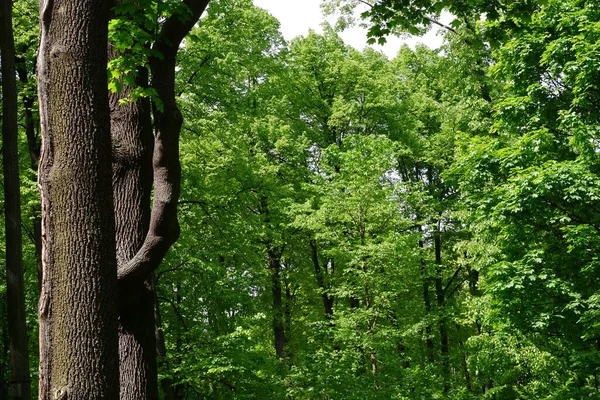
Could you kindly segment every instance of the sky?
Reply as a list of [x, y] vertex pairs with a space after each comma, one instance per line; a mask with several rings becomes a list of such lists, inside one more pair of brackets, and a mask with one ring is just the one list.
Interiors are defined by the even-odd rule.
[[[299, 35], [307, 35], [309, 28], [322, 33], [321, 23], [326, 21], [333, 25], [335, 21], [335, 16], [324, 17], [320, 8], [321, 0], [305, 0], [301, 1], [289, 0], [254, 0], [254, 4], [259, 7], [266, 9], [280, 21], [283, 34], [287, 41]], [[390, 57], [394, 57], [404, 42], [413, 47], [418, 42], [423, 43], [433, 48], [439, 47], [442, 43], [442, 39], [435, 30], [420, 38], [415, 38], [401, 39], [393, 37], [389, 37], [387, 42], [384, 46], [374, 45], [371, 47], [383, 52]], [[354, 27], [339, 34], [346, 43], [360, 50], [367, 46], [367, 33], [365, 29], [358, 27]]]

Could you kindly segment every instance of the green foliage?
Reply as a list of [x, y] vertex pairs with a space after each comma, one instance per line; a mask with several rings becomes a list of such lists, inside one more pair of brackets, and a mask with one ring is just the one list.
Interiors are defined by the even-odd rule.
[[590, 83], [594, 78], [597, 40], [595, 8], [588, 2], [568, 2], [548, 1], [538, 6], [533, 14], [525, 20], [519, 12], [509, 10], [486, 28], [492, 33], [503, 28], [507, 37], [495, 54], [496, 63], [492, 70], [493, 77], [504, 85], [501, 96], [495, 104], [492, 136], [465, 138], [454, 171], [459, 173], [462, 193], [471, 212], [470, 217], [490, 255], [481, 266], [486, 272], [486, 288], [489, 298], [487, 327], [493, 332], [490, 343], [510, 339], [502, 345], [505, 355], [522, 345], [532, 350], [519, 350], [532, 359], [510, 357], [513, 367], [505, 370], [525, 377], [493, 377], [494, 382], [511, 381], [498, 389], [500, 398], [578, 398], [598, 396], [594, 382], [598, 369], [596, 356], [598, 332], [592, 320], [596, 312], [598, 229], [598, 165], [596, 140], [597, 110], [591, 103], [598, 93]]
[[[394, 62], [369, 49], [361, 53], [346, 46], [330, 27], [321, 35], [311, 32], [286, 46], [278, 32], [278, 22], [244, 1], [213, 2], [201, 26], [189, 36], [181, 53], [180, 100], [186, 121], [182, 145], [184, 184], [182, 216], [183, 235], [170, 264], [183, 266], [161, 277], [164, 301], [169, 364], [178, 368], [168, 376], [189, 392], [209, 393], [208, 398], [251, 397], [262, 392], [290, 398], [414, 398], [444, 398], [442, 380], [449, 362], [461, 371], [462, 345], [429, 364], [425, 343], [425, 329], [436, 343], [433, 352], [439, 354], [439, 326], [442, 320], [460, 327], [448, 335], [461, 344], [473, 328], [450, 315], [462, 307], [464, 272], [458, 265], [453, 247], [462, 235], [459, 223], [453, 220], [455, 197], [439, 175], [452, 161], [455, 128], [470, 129], [472, 110], [485, 111], [476, 101], [456, 102], [464, 83], [451, 93], [443, 89], [457, 64], [428, 49], [404, 50]], [[274, 353], [273, 324], [280, 318], [273, 307], [273, 289], [279, 286], [283, 294], [283, 324], [286, 336], [286, 357], [278, 360]], [[444, 266], [435, 264], [432, 223], [444, 219]], [[423, 284], [433, 292], [437, 279], [446, 287], [443, 303], [427, 310], [423, 298]], [[275, 282], [268, 262], [274, 251], [281, 252], [281, 281]], [[464, 383], [464, 372], [454, 379], [456, 387]]]
[[[182, 191], [179, 215], [183, 235], [156, 276], [167, 353], [160, 361], [160, 381], [172, 382], [179, 398], [374, 399], [573, 399], [598, 397], [600, 318], [600, 186], [598, 150], [599, 13], [592, 1], [377, 1], [363, 13], [373, 41], [397, 33], [422, 34], [444, 11], [456, 16], [442, 50], [402, 47], [394, 60], [369, 49], [360, 52], [344, 44], [331, 26], [285, 43], [277, 20], [248, 0], [213, 0], [201, 22], [182, 43], [176, 74], [178, 95], [185, 122], [181, 137]], [[134, 88], [125, 102], [156, 95], [140, 83], [151, 57], [162, 57], [150, 47], [165, 17], [185, 6], [183, 2], [125, 2], [114, 8], [109, 28], [115, 56], [108, 67], [108, 86], [114, 92]], [[22, 102], [35, 92], [33, 74], [36, 41], [32, 25], [36, 5], [25, 0], [14, 3], [17, 47], [30, 78], [19, 87]], [[34, 172], [23, 166], [24, 232], [39, 218]], [[34, 247], [26, 241], [25, 254], [29, 324], [35, 326], [37, 295]], [[327, 1], [324, 8], [341, 11], [342, 24], [352, 24], [359, 1]], [[274, 345], [277, 328], [285, 333], [285, 353], [278, 355]], [[30, 336], [33, 349], [37, 335], [32, 327]], [[7, 364], [2, 342], [0, 363]]]
[[159, 20], [166, 18], [173, 12], [173, 8], [181, 7], [180, 2], [156, 2], [152, 0], [137, 1], [124, 0], [112, 8], [112, 18], [109, 22], [108, 28], [109, 32], [108, 36], [110, 43], [112, 55], [108, 63], [108, 87], [111, 92], [116, 93], [122, 91], [124, 86], [132, 88], [127, 97], [120, 99], [121, 103], [134, 102], [141, 97], [147, 97], [152, 98], [158, 108], [162, 107], [153, 88], [147, 87], [147, 82], [140, 80], [140, 76], [147, 76], [150, 58], [162, 58], [161, 54], [152, 48], [152, 44], [156, 41], [156, 37], [160, 26]]

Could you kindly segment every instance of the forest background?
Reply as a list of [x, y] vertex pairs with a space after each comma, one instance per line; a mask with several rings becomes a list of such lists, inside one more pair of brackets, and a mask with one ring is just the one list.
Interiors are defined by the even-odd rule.
[[[182, 175], [179, 214], [182, 234], [152, 278], [161, 399], [289, 398], [294, 399], [600, 399], [600, 291], [600, 161], [598, 156], [600, 89], [600, 12], [595, 1], [557, 0], [511, 2], [481, 1], [375, 2], [362, 16], [374, 41], [395, 33], [423, 34], [445, 10], [454, 16], [440, 49], [402, 47], [393, 59], [369, 48], [359, 52], [343, 43], [335, 30], [353, 22], [356, 1], [324, 1], [325, 11], [338, 13], [338, 25], [285, 42], [276, 19], [247, 0], [213, 0], [199, 23], [186, 37], [179, 51], [176, 74], [177, 100], [184, 117], [180, 143]], [[39, 248], [40, 201], [36, 185], [39, 141], [35, 70], [38, 6], [29, 0], [17, 0], [13, 4], [18, 89], [20, 180], [26, 320], [32, 392], [36, 392], [38, 354]], [[0, 398], [15, 394], [11, 368], [8, 308], [0, 308]], [[114, 39], [130, 50], [149, 38], [123, 30], [115, 18], [111, 24]], [[119, 78], [130, 64], [111, 65], [110, 78]], [[121, 89], [118, 79], [107, 83], [114, 93]], [[6, 296], [6, 283], [1, 281], [0, 295]]]

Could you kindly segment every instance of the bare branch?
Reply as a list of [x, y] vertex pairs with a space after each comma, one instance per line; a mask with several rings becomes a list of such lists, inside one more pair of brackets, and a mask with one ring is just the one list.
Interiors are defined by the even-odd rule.
[[453, 33], [453, 34], [457, 34], [457, 33], [456, 29], [455, 29], [450, 26], [446, 25], [435, 19], [427, 16], [426, 19], [432, 23], [437, 25], [444, 29], [445, 29]]

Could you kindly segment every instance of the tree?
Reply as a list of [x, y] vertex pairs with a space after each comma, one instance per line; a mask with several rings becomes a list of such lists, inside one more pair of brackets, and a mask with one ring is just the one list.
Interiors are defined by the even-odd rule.
[[42, 203], [43, 258], [42, 287], [39, 311], [40, 335], [40, 379], [39, 398], [44, 399], [85, 398], [100, 399], [118, 398], [117, 295], [117, 269], [115, 251], [115, 237], [110, 168], [110, 142], [108, 92], [106, 85], [108, 1], [65, 1], [60, 3], [40, 2], [41, 37], [38, 64], [38, 84], [43, 144], [39, 173]]
[[[448, 322], [448, 364], [458, 370], [462, 347], [452, 343], [461, 338], [449, 316], [461, 302], [465, 271], [456, 274], [453, 232], [444, 225], [444, 263], [428, 281], [432, 286], [434, 278], [444, 284], [443, 308], [433, 304], [429, 314], [424, 311], [418, 242], [421, 235], [428, 239], [423, 253], [433, 272], [434, 257], [432, 229], [419, 233], [414, 224], [430, 225], [441, 206], [424, 207], [421, 198], [431, 199], [443, 185], [437, 183], [426, 189], [426, 178], [398, 182], [393, 171], [401, 169], [400, 162], [424, 175], [427, 164], [435, 164], [435, 178], [452, 157], [454, 124], [468, 125], [470, 111], [448, 105], [453, 97], [441, 99], [445, 72], [451, 74], [453, 65], [444, 66], [438, 53], [421, 50], [417, 58], [407, 49], [402, 62], [393, 63], [374, 51], [359, 53], [345, 46], [332, 30], [294, 40], [289, 51], [278, 52], [256, 37], [257, 13], [238, 2], [222, 2], [215, 6], [182, 52], [181, 95], [186, 121], [183, 139], [184, 196], [183, 231], [205, 231], [181, 240], [170, 268], [159, 274], [161, 282], [171, 283], [160, 291], [171, 361], [181, 368], [172, 375], [183, 392], [211, 390], [218, 396], [247, 396], [248, 390], [261, 391], [282, 382], [289, 396], [376, 396], [413, 391], [426, 397], [443, 391], [442, 385], [424, 385], [433, 376], [436, 383], [446, 376], [424, 360], [422, 328], [426, 322], [435, 328], [441, 312]], [[285, 369], [273, 363], [275, 330], [271, 321], [285, 329]], [[267, 243], [282, 248], [277, 285], [272, 280]], [[279, 319], [274, 311], [272, 287], [280, 287]], [[436, 329], [433, 334], [439, 361], [442, 341]], [[401, 388], [391, 377], [403, 376]], [[412, 223], [416, 209], [423, 217]], [[246, 23], [227, 23], [229, 17]], [[197, 322], [198, 309], [205, 318]]]
[[[175, 103], [174, 82], [175, 62], [178, 44], [197, 21], [209, 1], [183, 1], [165, 8], [147, 1], [143, 4], [123, 2], [116, 5], [110, 25], [112, 33], [116, 21], [135, 29], [127, 39], [123, 36], [111, 41], [111, 61], [118, 59], [135, 71], [131, 73], [111, 68], [124, 91], [111, 94], [110, 107], [113, 165], [112, 183], [113, 196], [91, 196], [105, 206], [106, 200], [114, 204], [115, 225], [111, 233], [116, 243], [117, 273], [119, 280], [119, 321], [121, 388], [121, 398], [153, 398], [157, 397], [153, 304], [154, 297], [143, 283], [151, 280], [151, 272], [159, 265], [170, 246], [179, 235], [176, 213], [179, 185], [178, 139], [181, 117]], [[53, 115], [45, 116], [44, 111], [55, 109], [47, 105], [57, 101], [58, 92], [54, 58], [46, 56], [39, 59], [38, 68], [40, 79], [41, 118], [45, 137], [46, 153], [53, 157], [56, 149], [53, 140], [63, 138], [54, 134]], [[40, 179], [45, 201], [52, 202], [54, 172], [59, 169], [47, 156], [40, 168]], [[33, 128], [32, 99], [24, 93], [26, 128], [32, 165], [37, 163], [37, 145]], [[45, 373], [50, 372], [51, 354], [46, 342], [54, 335], [51, 322], [41, 318], [43, 334], [42, 347], [42, 378], [46, 379]], [[41, 14], [45, 22], [43, 32], [53, 40], [57, 35], [52, 28], [58, 24], [53, 16], [53, 2]], [[28, 85], [27, 59], [21, 59], [18, 72], [22, 83]], [[153, 120], [157, 128], [153, 146], [152, 142], [151, 107], [150, 96], [155, 103]], [[104, 170], [104, 164], [92, 157], [88, 167], [93, 171]], [[47, 301], [52, 284], [45, 279], [42, 301]], [[106, 60], [91, 57], [89, 62], [106, 67]], [[152, 190], [154, 194], [154, 212], [150, 214], [149, 201]], [[96, 25], [104, 25], [103, 33], [110, 22], [103, 17]], [[157, 16], [150, 11], [157, 8], [168, 17]], [[100, 98], [93, 98], [90, 107], [104, 102]], [[98, 71], [90, 69], [82, 73], [82, 78]], [[83, 157], [75, 161], [81, 164], [88, 163], [90, 159]], [[111, 285], [107, 292], [102, 294], [114, 299]], [[78, 49], [84, 53], [89, 42], [82, 43]], [[70, 164], [70, 170], [60, 168], [60, 172], [73, 173], [74, 169]], [[152, 156], [154, 148], [154, 182], [152, 178]], [[103, 113], [106, 104], [98, 105], [99, 115]], [[62, 242], [48, 252], [56, 251], [67, 242]], [[153, 87], [148, 86], [150, 72], [153, 77]], [[79, 194], [83, 197], [89, 196], [83, 187]], [[109, 154], [105, 147], [93, 150]], [[65, 215], [74, 216], [73, 210], [66, 209]], [[94, 137], [80, 138], [82, 143]], [[97, 178], [103, 182], [104, 176], [100, 173]], [[49, 219], [47, 206], [43, 213]], [[51, 43], [47, 47], [62, 48]], [[29, 49], [26, 42], [23, 52]], [[46, 248], [56, 243], [46, 243]], [[81, 283], [91, 291], [92, 287]], [[87, 68], [88, 60], [82, 63]]]
[[[276, 20], [263, 10], [253, 7], [249, 1], [221, 1], [212, 4], [202, 26], [196, 30], [182, 55], [182, 82], [184, 110], [189, 120], [187, 137], [196, 137], [194, 141], [188, 140], [185, 147], [189, 151], [201, 151], [209, 159], [198, 164], [191, 158], [184, 172], [194, 171], [193, 180], [186, 193], [186, 208], [190, 214], [196, 209], [206, 216], [187, 222], [194, 223], [205, 218], [209, 231], [205, 240], [213, 245], [201, 244], [190, 250], [190, 257], [213, 260], [214, 269], [227, 268], [223, 273], [235, 275], [244, 272], [256, 279], [258, 302], [268, 301], [271, 305], [268, 313], [272, 342], [267, 356], [286, 362], [289, 358], [289, 333], [285, 318], [286, 298], [285, 276], [288, 265], [286, 243], [295, 239], [285, 224], [281, 205], [296, 195], [293, 190], [297, 188], [292, 165], [303, 156], [295, 143], [287, 141], [289, 132], [273, 110], [276, 106], [273, 100], [275, 81], [280, 82], [283, 67], [278, 56], [283, 43]], [[219, 139], [210, 143], [198, 136], [205, 128], [204, 123], [207, 119], [219, 127], [211, 134]], [[214, 309], [210, 306], [201, 305], [210, 309], [210, 320], [221, 321], [219, 314], [233, 311]], [[226, 248], [222, 240], [235, 242], [241, 255]], [[243, 215], [243, 221], [223, 214], [219, 209], [226, 209], [232, 215]], [[229, 330], [228, 324], [219, 325], [217, 330]], [[203, 304], [211, 302], [202, 294]], [[218, 112], [210, 113], [212, 107]]]
[[[154, 333], [154, 295], [151, 289], [152, 272], [159, 266], [170, 247], [179, 238], [179, 225], [177, 219], [177, 208], [180, 186], [179, 137], [182, 120], [175, 98], [175, 68], [179, 45], [198, 20], [208, 4], [209, 0], [190, 0], [173, 5], [173, 9], [160, 11], [170, 12], [165, 21], [157, 21], [147, 8], [152, 5], [125, 1], [118, 3], [114, 10], [115, 18], [111, 23], [113, 30], [111, 37], [114, 50], [111, 54], [112, 74], [117, 80], [112, 82], [112, 93], [110, 97], [113, 165], [112, 183], [114, 200], [119, 288], [119, 316], [120, 392], [121, 399], [153, 399], [158, 397], [156, 357], [156, 343]], [[155, 104], [153, 109], [154, 139], [152, 143], [151, 108], [147, 89], [152, 93]], [[153, 196], [152, 211], [149, 210], [151, 192]], [[125, 71], [119, 69], [119, 62], [124, 65]], [[155, 37], [150, 34], [151, 29], [156, 29]]]
[[[284, 43], [276, 20], [246, 0], [213, 1], [199, 27], [193, 27], [208, 2], [125, 1], [115, 5], [110, 18], [109, 96], [103, 98], [110, 114], [112, 152], [108, 196], [112, 195], [115, 226], [98, 232], [114, 235], [118, 298], [114, 317], [118, 319], [121, 399], [157, 399], [155, 332], [158, 339], [159, 367], [165, 398], [348, 397], [375, 398], [592, 398], [598, 393], [598, 225], [597, 87], [597, 11], [591, 2], [375, 1], [367, 16], [380, 27], [371, 35], [424, 30], [445, 9], [457, 16], [442, 50], [402, 48], [393, 61], [372, 50], [358, 52], [345, 45], [332, 29]], [[57, 266], [58, 242], [69, 235], [56, 234], [56, 191], [64, 181], [60, 162], [48, 169], [46, 146], [40, 179], [44, 184], [44, 241], [51, 246], [44, 264]], [[63, 41], [40, 74], [41, 91], [61, 100], [48, 77], [68, 50]], [[68, 279], [45, 285], [63, 269], [57, 267], [44, 272], [44, 285], [55, 292], [68, 287]], [[23, 102], [23, 133], [30, 135], [30, 99]], [[64, 153], [65, 135], [52, 134], [52, 149]], [[61, 159], [86, 163], [94, 142], [81, 153]], [[42, 106], [45, 131], [61, 128]], [[55, 334], [50, 317], [42, 319], [42, 339]], [[52, 349], [45, 346], [43, 373], [50, 372]], [[329, 1], [353, 6], [363, 1]], [[6, 358], [6, 342], [0, 342], [1, 356]], [[181, 166], [178, 146], [181, 127]], [[476, 21], [481, 12], [488, 21]]]
[[[508, 12], [503, 19], [493, 22], [488, 30], [503, 30], [506, 40], [496, 53], [493, 76], [505, 86], [496, 106], [492, 134], [464, 139], [456, 166], [467, 205], [471, 210], [470, 221], [479, 234], [479, 258], [486, 276], [485, 288], [488, 294], [486, 329], [498, 332], [488, 343], [498, 356], [518, 360], [517, 367], [510, 371], [517, 379], [489, 372], [499, 392], [508, 398], [518, 393], [533, 397], [550, 392], [557, 398], [594, 396], [597, 392], [596, 377], [598, 373], [597, 346], [598, 330], [596, 326], [598, 274], [596, 263], [598, 247], [598, 214], [597, 101], [599, 94], [593, 82], [598, 78], [596, 59], [598, 30], [592, 21], [598, 17], [592, 2], [565, 2], [551, 1], [537, 6], [534, 16]], [[511, 353], [515, 345], [530, 349], [531, 360]], [[552, 368], [560, 373], [551, 378], [546, 370], [536, 367], [548, 363], [565, 366]], [[481, 338], [475, 342], [480, 349], [485, 343]]]
[[0, 10], [0, 43], [2, 66], [2, 129], [5, 215], [6, 253], [7, 287], [7, 318], [10, 342], [11, 364], [11, 395], [27, 400], [31, 399], [31, 385], [29, 371], [28, 339], [26, 323], [21, 230], [21, 208], [18, 155], [18, 122], [17, 113], [18, 109], [15, 58], [15, 50], [13, 32], [12, 1], [3, 1]]
[[[454, 0], [426, 0], [409, 2], [405, 1], [385, 0], [366, 1], [362, 0], [323, 0], [323, 7], [327, 14], [339, 13], [338, 27], [343, 28], [355, 22], [358, 10], [360, 17], [365, 23], [370, 24], [368, 32], [369, 42], [373, 43], [377, 42], [384, 43], [386, 36], [390, 35], [407, 33], [413, 35], [422, 35], [434, 25], [441, 27], [450, 32], [457, 33], [457, 28], [467, 25], [471, 25], [483, 15], [488, 20], [496, 20], [500, 14], [508, 11], [525, 16], [537, 7], [536, 2], [526, 1], [516, 3], [504, 4], [500, 1], [472, 0], [468, 1]], [[454, 18], [450, 25], [446, 25], [438, 20], [442, 12], [450, 13]]]

